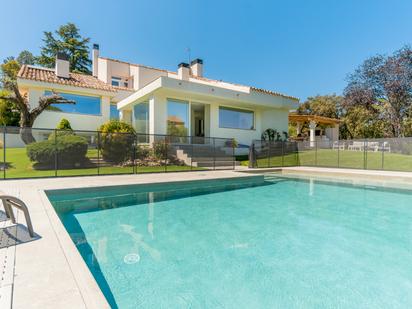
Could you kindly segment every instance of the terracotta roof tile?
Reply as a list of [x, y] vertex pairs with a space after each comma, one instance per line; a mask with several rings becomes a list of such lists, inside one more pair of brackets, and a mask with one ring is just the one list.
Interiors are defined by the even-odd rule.
[[252, 87], [250, 87], [252, 91], [268, 94], [269, 95], [280, 96], [285, 98], [294, 100], [299, 101], [299, 98], [298, 98], [291, 96], [287, 95], [272, 91], [260, 88]]
[[115, 92], [116, 89], [93, 76], [85, 74], [77, 73], [70, 73], [69, 78], [64, 78], [56, 76], [54, 70], [45, 68], [31, 66], [27, 65], [23, 65], [20, 70], [18, 74], [18, 78], [37, 81], [50, 83], [54, 83], [63, 85], [88, 88], [99, 90], [110, 91]]

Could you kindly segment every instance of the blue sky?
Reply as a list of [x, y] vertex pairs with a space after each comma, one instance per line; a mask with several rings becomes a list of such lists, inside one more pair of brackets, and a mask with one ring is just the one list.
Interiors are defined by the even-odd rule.
[[44, 30], [53, 30], [63, 23], [74, 22], [84, 35], [91, 37], [92, 41], [100, 44], [101, 55], [176, 71], [177, 63], [189, 59], [185, 48], [190, 47], [192, 56], [204, 59], [205, 76], [269, 89], [300, 97], [302, 101], [308, 96], [319, 94], [341, 93], [345, 85], [345, 77], [366, 58], [377, 53], [390, 53], [406, 44], [411, 44], [412, 14], [412, 1], [401, 0], [342, 0], [238, 1], [211, 0], [203, 1], [174, 1], [168, 0], [134, 1], [130, 0], [116, 1], [83, 1], [16, 0], [2, 2], [2, 11], [11, 13], [1, 15], [0, 26], [3, 30], [0, 48], [0, 59], [17, 54], [24, 48], [38, 54]]

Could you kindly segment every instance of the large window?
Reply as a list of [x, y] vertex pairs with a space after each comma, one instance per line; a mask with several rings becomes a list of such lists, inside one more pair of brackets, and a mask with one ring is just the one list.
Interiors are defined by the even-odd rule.
[[[57, 93], [67, 99], [75, 102], [75, 104], [53, 104], [48, 107], [47, 110], [52, 111], [56, 111], [68, 113], [77, 113], [91, 115], [101, 115], [101, 101], [100, 97], [88, 96], [79, 95], [75, 94], [63, 93]], [[53, 93], [50, 91], [45, 91], [45, 95], [50, 95]]]
[[134, 118], [134, 126], [137, 133], [149, 134], [149, 106], [148, 102], [144, 102], [138, 104], [134, 106], [133, 114]]
[[119, 110], [117, 109], [117, 105], [115, 104], [111, 104], [110, 107], [110, 119], [117, 120], [119, 120], [120, 116], [119, 114]]
[[168, 99], [167, 106], [167, 134], [177, 136], [188, 136], [189, 128], [189, 119], [188, 102]]
[[250, 111], [232, 108], [226, 107], [219, 107], [219, 127], [224, 128], [242, 129], [249, 130], [254, 130], [254, 112]]

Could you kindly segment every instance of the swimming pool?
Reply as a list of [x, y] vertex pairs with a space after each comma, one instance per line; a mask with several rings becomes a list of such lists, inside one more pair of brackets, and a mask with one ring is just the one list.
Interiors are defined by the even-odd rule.
[[262, 308], [407, 308], [412, 306], [412, 191], [301, 178], [270, 176], [225, 180], [114, 187], [79, 190], [63, 190], [46, 192], [66, 229], [112, 307], [129, 308]]

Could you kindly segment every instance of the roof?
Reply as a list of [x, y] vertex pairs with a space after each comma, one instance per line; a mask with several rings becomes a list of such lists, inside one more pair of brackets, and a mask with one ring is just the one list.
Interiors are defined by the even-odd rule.
[[290, 113], [289, 116], [289, 121], [296, 122], [304, 122], [313, 121], [320, 124], [339, 124], [341, 121], [339, 119], [326, 117], [315, 115], [303, 115], [294, 113]]
[[[226, 82], [221, 80], [210, 79], [208, 78], [191, 75], [190, 77], [196, 79], [210, 82], [221, 83], [225, 83], [230, 84], [236, 86], [249, 87], [252, 91], [262, 93], [269, 95], [278, 96], [293, 100], [299, 101], [299, 98], [291, 96], [277, 92], [260, 88], [238, 84], [230, 82]], [[115, 59], [104, 57], [98, 57], [101, 59], [130, 65], [134, 66], [138, 66], [163, 72], [170, 74], [178, 75], [177, 74], [176, 72], [175, 72], [144, 65], [132, 63]]]
[[107, 91], [116, 92], [115, 88], [105, 83], [94, 76], [80, 73], [69, 73], [69, 78], [60, 77], [56, 75], [54, 69], [45, 68], [26, 65], [23, 65], [18, 73], [17, 77], [23, 79], [37, 81], [42, 82], [53, 83], [70, 86], [80, 87]]

